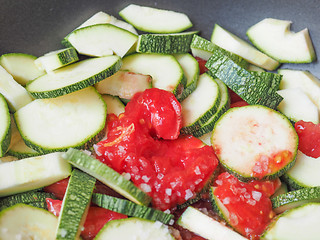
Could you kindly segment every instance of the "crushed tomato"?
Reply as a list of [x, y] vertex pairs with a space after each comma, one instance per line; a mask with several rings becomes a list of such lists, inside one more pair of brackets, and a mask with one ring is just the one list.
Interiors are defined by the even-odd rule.
[[[115, 212], [110, 210], [95, 206], [90, 206], [85, 222], [83, 226], [83, 230], [81, 231], [81, 235], [84, 240], [92, 240], [106, 223], [112, 220], [127, 218], [127, 216], [123, 214]], [[62, 204], [62, 200], [55, 200], [50, 198], [46, 198], [46, 201], [48, 210], [56, 216], [59, 216], [61, 209]]]
[[215, 182], [215, 187], [214, 193], [221, 203], [225, 206], [229, 213], [229, 217], [228, 221], [230, 225], [240, 233], [250, 239], [258, 240], [260, 236], [275, 214], [272, 210], [272, 205], [269, 197], [273, 194], [279, 183], [279, 180], [262, 182], [252, 181], [247, 183], [241, 182], [235, 177], [226, 172], [219, 175], [218, 178]]
[[129, 173], [131, 177], [131, 181], [137, 186], [152, 197], [154, 207], [162, 210], [171, 209], [179, 205], [196, 196], [212, 178], [218, 163], [212, 147], [204, 145], [200, 140], [192, 136], [179, 136], [181, 125], [181, 106], [172, 93], [159, 89], [153, 88], [137, 94], [126, 106], [125, 112], [118, 117], [114, 116], [109, 118], [107, 139], [98, 143], [96, 149], [96, 158], [108, 165], [120, 173]]

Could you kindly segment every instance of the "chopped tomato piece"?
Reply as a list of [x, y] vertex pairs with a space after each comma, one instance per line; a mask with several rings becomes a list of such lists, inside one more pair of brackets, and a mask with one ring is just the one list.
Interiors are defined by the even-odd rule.
[[299, 150], [309, 157], [318, 158], [320, 157], [320, 124], [315, 124], [311, 122], [306, 122], [302, 120], [299, 121], [295, 123], [295, 128], [299, 138]]
[[151, 134], [158, 138], [169, 139], [175, 139], [179, 136], [180, 130], [182, 126], [181, 111], [181, 106], [180, 104], [172, 93], [167, 91], [155, 88], [151, 88], [146, 90], [143, 92], [135, 94], [133, 98], [127, 105], [125, 110], [125, 114], [140, 121], [145, 122], [146, 126], [150, 127]]
[[236, 107], [240, 107], [249, 105], [246, 101], [243, 100], [235, 102], [230, 105], [230, 108]]
[[[240, 182], [236, 177], [226, 172], [219, 175], [218, 179], [215, 182], [216, 187], [214, 193], [227, 210], [229, 213], [229, 217], [228, 221], [231, 226], [240, 233], [250, 239], [258, 239], [275, 214], [272, 210], [272, 205], [269, 196], [273, 191], [267, 190], [267, 194], [263, 189], [257, 188], [257, 181], [247, 182], [249, 183]], [[265, 184], [261, 183], [258, 185], [262, 186]]]
[[195, 58], [197, 61], [199, 65], [200, 73], [201, 74], [202, 74], [208, 71], [208, 70], [205, 66], [205, 65], [207, 61], [199, 57], [195, 57]]
[[228, 89], [230, 98], [231, 104], [241, 101], [244, 101], [242, 98], [229, 88]]
[[69, 179], [68, 177], [57, 182], [52, 184], [45, 187], [44, 188], [43, 190], [47, 192], [53, 193], [55, 197], [61, 200], [63, 199], [64, 195], [68, 185]]
[[[94, 238], [105, 224], [110, 221], [113, 220], [127, 218], [127, 216], [116, 212], [112, 211], [99, 207], [94, 206], [90, 206], [84, 225], [84, 229], [82, 230], [81, 235], [84, 240], [90, 240]], [[61, 210], [62, 202], [61, 200], [56, 200], [49, 198], [46, 199], [48, 210], [56, 216], [59, 216]]]
[[[181, 107], [178, 101], [172, 99], [172, 94], [158, 89], [158, 90], [147, 90], [142, 93], [136, 95], [128, 104], [124, 113], [117, 118], [112, 119], [108, 124], [108, 132], [107, 139], [98, 143], [96, 148], [97, 158], [102, 162], [108, 165], [120, 173], [129, 173], [134, 184], [153, 197], [153, 206], [159, 209], [164, 210], [175, 207], [196, 196], [211, 179], [214, 172], [218, 164], [218, 161], [213, 151], [212, 147], [206, 146], [198, 139], [193, 136], [179, 136], [181, 121]], [[170, 139], [163, 139], [166, 131], [170, 132]], [[166, 107], [161, 107], [164, 102]], [[175, 139], [177, 134], [179, 137]]]

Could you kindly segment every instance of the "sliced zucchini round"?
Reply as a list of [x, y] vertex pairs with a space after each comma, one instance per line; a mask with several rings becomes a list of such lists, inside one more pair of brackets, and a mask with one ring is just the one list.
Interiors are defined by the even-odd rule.
[[34, 98], [53, 98], [77, 91], [92, 85], [112, 75], [118, 71], [121, 66], [121, 59], [117, 56], [109, 56], [105, 57], [97, 58], [92, 58], [81, 61], [64, 67], [56, 70], [51, 73], [46, 74], [28, 83], [26, 88], [29, 92]]
[[190, 20], [185, 14], [177, 12], [149, 7], [136, 5], [137, 4], [130, 4], [119, 12], [120, 16], [139, 30], [152, 33], [174, 33], [181, 32], [193, 26]]
[[103, 94], [102, 97], [105, 102], [107, 106], [107, 114], [113, 113], [113, 114], [117, 115], [117, 116], [125, 111], [125, 106], [122, 101], [121, 101], [119, 97], [115, 96], [112, 96], [107, 94]]
[[212, 136], [212, 145], [218, 158], [223, 166], [232, 174], [244, 181], [254, 179], [272, 179], [281, 175], [293, 165], [297, 151], [298, 145], [298, 137], [293, 126], [287, 118], [280, 113], [267, 107], [256, 105], [250, 105], [239, 108], [233, 108], [229, 110], [219, 119], [214, 128]]
[[107, 111], [105, 103], [98, 92], [92, 87], [88, 87], [79, 91], [52, 99], [37, 99], [30, 104], [16, 112], [14, 116], [20, 133], [27, 146], [41, 153], [45, 153], [57, 151], [64, 151], [71, 147], [80, 148], [94, 143], [102, 137], [99, 133], [103, 134], [101, 131], [105, 125]]
[[156, 54], [138, 53], [127, 56], [123, 59], [123, 63], [122, 70], [127, 70], [132, 72], [146, 75], [150, 75], [152, 78], [152, 85], [153, 87], [173, 92], [176, 96], [180, 95], [184, 88], [186, 79], [185, 79], [183, 70], [179, 63], [174, 56], [165, 54]]
[[11, 139], [11, 119], [8, 106], [6, 101], [4, 97], [3, 97], [0, 92], [0, 157], [3, 157], [4, 155], [7, 151], [8, 150]]
[[57, 217], [52, 214], [46, 210], [23, 204], [18, 204], [4, 210], [0, 212], [0, 240], [17, 239], [33, 239], [52, 240], [56, 230], [58, 221]]
[[144, 240], [148, 240], [152, 239], [161, 240], [174, 240], [173, 236], [171, 235], [167, 226], [159, 222], [139, 218], [131, 217], [133, 218], [128, 218], [110, 221], [101, 229], [95, 238], [97, 240], [121, 239], [132, 240], [137, 240], [135, 239]]

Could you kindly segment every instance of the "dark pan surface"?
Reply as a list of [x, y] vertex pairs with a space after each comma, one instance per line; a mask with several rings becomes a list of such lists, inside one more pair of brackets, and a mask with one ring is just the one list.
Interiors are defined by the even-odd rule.
[[[120, 0], [18, 0], [12, 1], [8, 0], [0, 0], [0, 54], [11, 52], [18, 52], [27, 53], [39, 56], [50, 51], [62, 48], [60, 40], [76, 27], [95, 13], [99, 11], [103, 11], [114, 16], [120, 18], [117, 13], [130, 3], [134, 3], [142, 5], [178, 11], [186, 13], [190, 18], [194, 25], [193, 30], [201, 30], [201, 36], [210, 39], [211, 34], [214, 24], [217, 23], [226, 29], [239, 36], [247, 40], [245, 33], [248, 28], [254, 24], [267, 17], [271, 17], [286, 20], [290, 20], [293, 22], [292, 31], [299, 31], [306, 27], [309, 29], [316, 51], [319, 56], [320, 48], [320, 0], [314, 0], [201, 0], [161, 0], [157, 1], [139, 0], [126, 1]], [[309, 70], [320, 79], [320, 72], [319, 61], [309, 64], [286, 64], [281, 67], [288, 68]]]

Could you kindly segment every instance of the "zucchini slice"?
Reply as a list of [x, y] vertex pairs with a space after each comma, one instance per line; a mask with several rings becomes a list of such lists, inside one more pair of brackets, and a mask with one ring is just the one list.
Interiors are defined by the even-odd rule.
[[153, 87], [173, 92], [176, 96], [180, 95], [184, 88], [186, 79], [185, 79], [183, 70], [179, 63], [174, 56], [166, 54], [156, 54], [138, 53], [127, 56], [123, 59], [123, 63], [122, 70], [127, 70], [132, 72], [146, 75], [150, 75], [152, 78], [152, 85]]
[[113, 113], [113, 114], [117, 115], [117, 116], [125, 111], [125, 106], [121, 100], [120, 101], [119, 97], [113, 96], [107, 94], [103, 94], [102, 97], [105, 102], [107, 106], [107, 114]]
[[298, 137], [293, 126], [287, 118], [274, 110], [263, 106], [255, 105], [251, 105], [239, 108], [233, 108], [229, 110], [219, 119], [214, 128], [212, 136], [212, 145], [220, 162], [229, 172], [237, 177], [241, 180], [246, 181], [254, 179], [272, 179], [282, 175], [286, 171], [294, 164], [298, 146]]
[[46, 186], [65, 178], [69, 176], [71, 171], [71, 166], [62, 156], [61, 152], [58, 152], [49, 154], [35, 157], [22, 159], [18, 161], [9, 162], [1, 163], [0, 172], [0, 197], [4, 196], [8, 196], [14, 194], [27, 191], [32, 190]]
[[186, 99], [181, 102], [182, 111], [183, 127], [181, 130], [184, 134], [191, 134], [195, 132], [200, 129], [201, 125], [207, 122], [216, 111], [220, 103], [221, 97], [219, 86], [213, 77], [206, 73], [199, 76], [199, 78], [197, 87]]
[[6, 53], [8, 54], [3, 54], [0, 58], [0, 64], [17, 82], [23, 86], [24, 86], [30, 81], [46, 73], [44, 72], [46, 71], [41, 70], [36, 66], [35, 61], [37, 57], [32, 55], [21, 53]]
[[46, 210], [23, 204], [18, 204], [4, 210], [0, 212], [0, 240], [17, 239], [33, 239], [52, 240], [55, 233], [56, 227], [58, 222], [57, 217], [52, 214]]
[[91, 56], [99, 57], [116, 54], [121, 57], [127, 54], [137, 41], [138, 36], [126, 30], [111, 24], [97, 24], [81, 28], [75, 30], [65, 37], [63, 44], [67, 47], [73, 47], [81, 54]]
[[188, 16], [182, 13], [166, 10], [132, 4], [130, 4], [119, 12], [119, 15], [125, 20], [131, 24], [139, 30], [152, 33], [174, 33], [181, 32], [193, 26]]
[[0, 65], [0, 92], [6, 100], [8, 104], [9, 108], [11, 112], [14, 112], [31, 102], [33, 100], [25, 88], [15, 81], [11, 75], [2, 67]]
[[150, 196], [145, 193], [134, 185], [133, 183], [126, 179], [120, 174], [98, 160], [87, 155], [79, 150], [74, 149], [70, 148], [63, 157], [68, 160], [72, 165], [93, 176], [103, 183], [105, 184], [114, 190], [128, 199], [138, 204], [143, 205], [148, 205], [151, 200]]
[[320, 231], [318, 224], [320, 216], [320, 203], [308, 203], [298, 207], [294, 208], [279, 215], [267, 228], [265, 232], [261, 235], [261, 240], [274, 240], [278, 239], [285, 240], [300, 240], [302, 239], [315, 240], [319, 239]]
[[62, 204], [61, 209], [58, 220], [58, 225], [56, 235], [56, 240], [71, 240], [78, 239], [82, 230], [82, 228], [86, 218], [91, 201], [92, 194], [96, 183], [96, 179], [76, 169], [74, 169], [71, 174], [70, 178]]
[[198, 82], [200, 72], [199, 65], [197, 61], [192, 55], [188, 53], [183, 53], [185, 54], [176, 54], [174, 55], [177, 60], [182, 68], [184, 72], [184, 76], [186, 77], [186, 84], [181, 95], [177, 96], [177, 98], [180, 102], [186, 98], [188, 96], [196, 89]]
[[319, 111], [317, 107], [309, 98], [300, 88], [287, 88], [289, 89], [278, 90], [277, 93], [284, 98], [283, 99], [278, 106], [277, 109], [291, 120], [294, 122], [301, 120], [308, 122], [312, 122], [315, 124], [319, 124]]
[[11, 139], [11, 119], [8, 106], [6, 101], [0, 92], [0, 157], [3, 157], [4, 155], [7, 151], [8, 150]]
[[107, 111], [105, 103], [98, 92], [92, 87], [88, 87], [84, 89], [70, 94], [50, 99], [38, 99], [20, 110], [14, 115], [17, 126], [26, 145], [41, 153], [45, 153], [57, 151], [64, 151], [71, 147], [75, 147], [79, 148], [91, 145], [101, 138], [104, 133], [100, 131], [104, 129]]
[[313, 158], [308, 156], [304, 154], [300, 151], [298, 151], [296, 158], [296, 160], [294, 166], [286, 172], [283, 176], [284, 180], [288, 183], [289, 186], [294, 189], [298, 189], [306, 187], [311, 187], [320, 186], [320, 178], [319, 174], [320, 168], [320, 158]]
[[308, 202], [320, 202], [320, 187], [312, 187], [310, 188], [304, 188], [297, 190], [278, 195], [278, 196], [271, 198], [272, 205], [273, 209], [277, 214], [302, 205]]
[[95, 58], [87, 59], [64, 67], [56, 70], [49, 74], [46, 74], [40, 77], [29, 83], [26, 87], [30, 94], [35, 98], [53, 98], [77, 91], [92, 85], [114, 74], [120, 69], [121, 65], [121, 59], [116, 56], [106, 56], [108, 57]]
[[167, 226], [159, 222], [139, 218], [131, 217], [133, 218], [128, 218], [110, 221], [101, 229], [95, 238], [97, 240], [121, 239], [132, 240], [137, 240], [135, 239], [144, 240], [149, 240], [153, 239], [160, 240], [174, 240], [173, 236], [171, 235]]
[[113, 75], [95, 84], [97, 91], [101, 94], [108, 94], [120, 97], [121, 98], [130, 100], [134, 95], [135, 93], [140, 92], [152, 87], [152, 77], [149, 75], [140, 74], [127, 71], [120, 70]]
[[174, 216], [171, 214], [166, 213], [156, 209], [141, 205], [139, 205], [133, 202], [127, 200], [114, 197], [102, 194], [101, 194], [95, 193], [97, 194], [93, 194], [92, 201], [94, 203], [103, 208], [130, 216], [135, 217], [161, 222], [165, 224], [169, 224], [173, 218]]
[[177, 224], [199, 235], [204, 238], [212, 240], [246, 240], [246, 238], [242, 236], [225, 225], [217, 221], [201, 212], [197, 209], [193, 207], [188, 207], [183, 213], [179, 219], [178, 218]]
[[240, 56], [252, 64], [263, 68], [269, 70], [275, 70], [279, 66], [279, 62], [273, 59], [256, 49], [251, 45], [223, 28], [217, 24], [215, 24], [211, 37], [211, 41], [215, 44], [225, 49], [226, 50], [231, 52]]
[[146, 34], [140, 35], [137, 43], [136, 50], [137, 52], [146, 53], [164, 53], [169, 54], [186, 53], [190, 52], [190, 46], [193, 36], [199, 32], [193, 31], [191, 32], [176, 33], [168, 34]]
[[316, 56], [311, 39], [309, 34], [308, 29], [304, 29], [297, 33], [290, 32], [290, 28], [291, 22], [289, 21], [270, 18], [267, 18], [250, 27], [247, 31], [247, 35], [252, 43], [259, 49], [263, 52], [282, 63], [309, 63], [315, 60]]
[[64, 48], [66, 49], [62, 49], [47, 53], [44, 55], [40, 57], [35, 60], [35, 63], [39, 69], [43, 69], [47, 72], [49, 72], [62, 67], [70, 64], [79, 60], [76, 50], [73, 48]]

